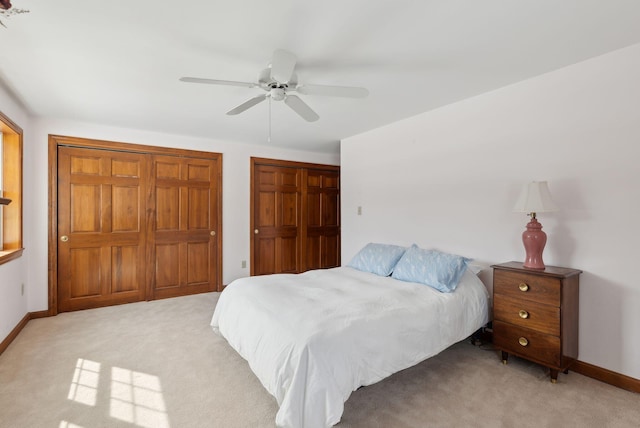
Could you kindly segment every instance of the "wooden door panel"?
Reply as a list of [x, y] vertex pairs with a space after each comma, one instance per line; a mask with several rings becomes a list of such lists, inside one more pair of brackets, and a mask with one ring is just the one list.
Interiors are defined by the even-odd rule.
[[322, 199], [323, 203], [321, 208], [322, 216], [322, 226], [331, 227], [339, 227], [339, 195], [335, 193], [325, 193]]
[[74, 184], [72, 183], [70, 187], [70, 198], [69, 203], [71, 208], [70, 229], [70, 233], [75, 233], [92, 232], [96, 233], [100, 232], [101, 224], [101, 185], [95, 184], [91, 185], [85, 184]]
[[58, 311], [83, 309], [141, 300], [145, 299], [145, 261], [146, 233], [141, 226], [144, 219], [144, 198], [146, 187], [143, 179], [145, 161], [144, 155], [82, 148], [58, 147]]
[[266, 188], [268, 186], [276, 186], [276, 179], [277, 171], [274, 169], [268, 169], [262, 168], [256, 172], [256, 176], [258, 187], [262, 188]]
[[156, 186], [155, 191], [155, 231], [175, 231], [179, 230], [180, 196], [179, 197], [180, 191], [179, 186], [167, 187]]
[[100, 296], [102, 293], [102, 276], [103, 278], [102, 266], [101, 247], [90, 247], [86, 248], [75, 248], [70, 251], [70, 269], [73, 274], [70, 278], [70, 287], [68, 297], [72, 299], [85, 297]]
[[142, 198], [139, 192], [139, 186], [111, 186], [112, 195], [111, 198], [111, 206], [112, 232], [140, 232], [141, 209], [140, 205]]
[[89, 154], [89, 152], [82, 152], [84, 153], [69, 154], [70, 172], [73, 175], [79, 175], [83, 174], [88, 175], [99, 176], [100, 174], [101, 157], [95, 154]]
[[115, 246], [111, 247], [111, 292], [115, 293], [134, 292], [143, 285], [142, 279], [144, 274], [144, 266], [141, 264], [132, 264], [130, 260], [144, 260], [144, 255], [141, 246], [129, 245], [131, 246]]
[[276, 238], [263, 238], [261, 237], [256, 240], [257, 253], [260, 254], [259, 258], [256, 262], [255, 275], [260, 275], [276, 273], [276, 254], [275, 250], [276, 246], [275, 242]]
[[295, 192], [284, 192], [280, 193], [280, 199], [279, 203], [276, 207], [276, 211], [279, 207], [279, 216], [276, 218], [279, 220], [276, 225], [277, 226], [285, 228], [297, 228], [299, 224], [299, 195]]
[[178, 287], [180, 284], [179, 271], [179, 244], [177, 243], [155, 245], [155, 288], [159, 289], [171, 287]]
[[220, 286], [220, 275], [218, 265], [218, 208], [217, 191], [219, 184], [219, 167], [218, 160], [159, 156], [153, 156], [153, 169], [155, 173], [152, 179], [152, 197], [155, 208], [155, 218], [151, 234], [153, 271], [151, 289], [155, 298], [170, 297], [201, 292], [218, 290]]
[[322, 244], [320, 236], [307, 236], [305, 249], [306, 251], [306, 263], [305, 267], [307, 270], [318, 269], [322, 267], [322, 259], [321, 261], [322, 253], [321, 246]]
[[189, 188], [188, 203], [188, 224], [187, 226], [188, 230], [208, 230], [212, 229], [212, 225], [210, 223], [211, 218], [210, 209], [210, 190], [207, 188]]
[[324, 189], [328, 189], [339, 190], [339, 174], [335, 173], [324, 173], [322, 176], [322, 188]]
[[140, 160], [124, 159], [111, 159], [111, 176], [116, 177], [141, 178], [141, 172], [142, 166]]
[[307, 196], [307, 206], [306, 213], [307, 227], [319, 227], [323, 225], [321, 221], [322, 217], [321, 206], [322, 208], [321, 199], [321, 194], [317, 193], [309, 193]]
[[300, 184], [300, 173], [299, 169], [293, 168], [279, 168], [276, 175], [277, 179], [277, 183], [281, 185], [284, 188], [289, 187], [291, 191], [295, 191], [299, 190]]
[[180, 180], [180, 163], [176, 162], [172, 159], [168, 159], [167, 161], [163, 161], [156, 159], [155, 162], [155, 168], [156, 172], [155, 177], [157, 179], [171, 179]]
[[330, 235], [324, 236], [322, 239], [322, 266], [323, 268], [340, 266], [340, 236], [337, 234], [332, 236]]
[[214, 173], [213, 169], [211, 165], [201, 164], [187, 164], [187, 179], [190, 180], [208, 182], [212, 180]]
[[277, 272], [288, 273], [298, 273], [298, 251], [299, 245], [297, 236], [293, 236], [291, 237], [282, 237], [277, 241], [280, 247], [276, 252], [277, 259], [276, 262], [280, 262], [280, 266]]
[[277, 195], [275, 191], [260, 191], [258, 195], [259, 200], [258, 205], [256, 225], [261, 228], [270, 227], [275, 227], [277, 222], [276, 219], [276, 201]]
[[187, 244], [187, 286], [200, 285], [209, 281], [210, 261], [209, 246], [209, 242], [191, 242]]

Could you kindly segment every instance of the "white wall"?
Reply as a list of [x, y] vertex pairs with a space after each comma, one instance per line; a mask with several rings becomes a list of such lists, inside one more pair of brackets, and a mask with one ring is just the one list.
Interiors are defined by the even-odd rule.
[[[343, 263], [347, 262], [365, 243], [373, 241], [435, 248], [468, 256], [490, 264], [525, 258], [520, 236], [529, 217], [511, 211], [522, 185], [533, 180], [546, 180], [561, 211], [538, 215], [549, 237], [544, 256], [545, 264], [581, 268], [579, 360], [640, 379], [640, 283], [636, 266], [640, 236], [638, 218], [640, 206], [640, 44], [627, 48], [344, 140], [341, 144]], [[357, 215], [357, 206], [362, 206], [362, 216]]]
[[255, 146], [237, 143], [119, 128], [91, 124], [39, 118], [33, 120], [33, 130], [24, 147], [25, 171], [25, 213], [25, 227], [30, 233], [25, 244], [28, 255], [28, 311], [46, 310], [48, 303], [47, 242], [48, 222], [48, 135], [53, 134], [128, 143], [216, 152], [223, 154], [223, 283], [227, 284], [234, 279], [249, 275], [249, 268], [241, 269], [241, 261], [246, 260], [249, 267], [249, 248], [250, 156], [338, 165], [339, 154], [321, 154], [280, 149], [273, 147]]
[[[25, 260], [29, 251], [25, 251], [22, 257], [0, 265], [0, 342], [4, 340], [13, 329], [27, 313], [27, 301], [28, 289], [25, 290], [24, 296], [21, 291], [21, 285], [27, 282], [27, 274]], [[0, 111], [17, 125], [23, 129], [25, 137], [29, 135], [29, 118], [25, 110], [12, 98], [4, 87], [0, 84]], [[29, 232], [25, 229], [23, 239], [25, 239]]]

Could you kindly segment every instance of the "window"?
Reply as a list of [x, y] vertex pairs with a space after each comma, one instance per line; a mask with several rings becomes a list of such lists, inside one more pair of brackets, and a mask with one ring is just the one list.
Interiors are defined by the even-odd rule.
[[0, 111], [0, 264], [18, 257], [22, 254], [22, 154], [22, 144], [23, 132], [21, 128], [14, 123]]

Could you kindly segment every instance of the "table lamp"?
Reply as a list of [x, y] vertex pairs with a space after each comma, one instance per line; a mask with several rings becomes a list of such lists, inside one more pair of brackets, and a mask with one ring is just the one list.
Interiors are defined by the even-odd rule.
[[547, 237], [536, 217], [536, 213], [545, 212], [552, 212], [557, 210], [557, 206], [552, 200], [546, 181], [535, 181], [524, 185], [524, 186], [517, 202], [514, 207], [514, 212], [525, 212], [531, 219], [522, 235], [523, 244], [525, 248], [526, 256], [523, 266], [530, 269], [544, 270], [545, 268], [542, 257], [543, 250], [546, 244]]

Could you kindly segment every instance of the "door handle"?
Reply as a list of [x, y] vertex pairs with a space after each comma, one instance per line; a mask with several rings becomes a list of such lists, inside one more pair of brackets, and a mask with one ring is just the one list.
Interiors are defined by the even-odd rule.
[[259, 230], [258, 229], [254, 229], [254, 234], [259, 234]]
[[211, 231], [210, 234], [211, 236], [215, 236], [216, 234], [216, 232], [215, 231]]
[[67, 242], [69, 240], [68, 236], [64, 235], [60, 237], [60, 240], [63, 242]]

